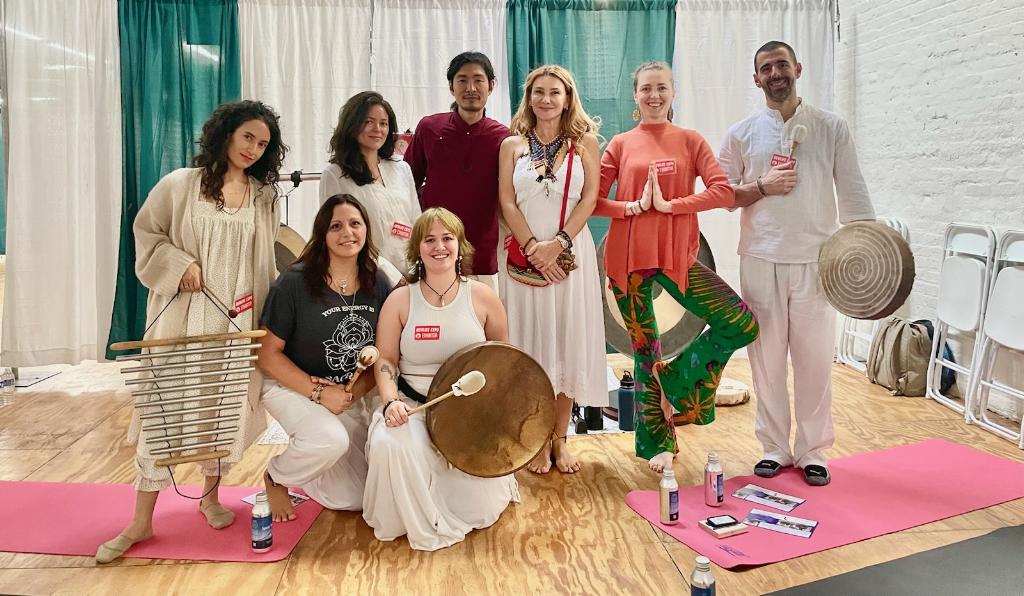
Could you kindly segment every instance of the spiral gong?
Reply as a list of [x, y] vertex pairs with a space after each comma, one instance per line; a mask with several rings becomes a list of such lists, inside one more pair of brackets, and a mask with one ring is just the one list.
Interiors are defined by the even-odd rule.
[[840, 312], [852, 318], [871, 320], [881, 319], [891, 314], [905, 302], [911, 290], [915, 275], [914, 259], [909, 244], [896, 230], [879, 222], [854, 222], [843, 227], [826, 242], [819, 253], [818, 265], [820, 280], [827, 299]]

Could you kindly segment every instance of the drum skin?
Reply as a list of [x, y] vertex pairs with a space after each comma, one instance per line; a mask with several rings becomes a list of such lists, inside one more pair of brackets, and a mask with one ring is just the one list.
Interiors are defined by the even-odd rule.
[[503, 342], [488, 341], [466, 347], [452, 355], [438, 370], [429, 389], [428, 398], [432, 400], [451, 390], [451, 385], [467, 372], [477, 369], [486, 376], [486, 385], [472, 396], [453, 396], [427, 409], [427, 429], [435, 446], [451, 465], [468, 474], [486, 478], [508, 475], [524, 467], [539, 454], [551, 437], [555, 423], [555, 394], [547, 374], [539, 364], [519, 348]]
[[869, 320], [884, 319], [902, 306], [910, 294], [915, 276], [915, 263], [909, 244], [896, 230], [882, 223], [863, 221], [849, 224], [841, 228], [822, 246], [818, 261], [819, 277], [827, 299], [837, 311], [851, 318]]

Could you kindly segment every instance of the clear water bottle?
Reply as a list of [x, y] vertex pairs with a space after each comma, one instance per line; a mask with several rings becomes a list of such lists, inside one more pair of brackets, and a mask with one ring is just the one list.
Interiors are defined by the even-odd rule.
[[266, 552], [270, 550], [273, 542], [272, 533], [272, 518], [269, 504], [266, 493], [262, 491], [256, 495], [255, 504], [252, 509], [251, 536], [251, 545], [253, 552], [260, 553]]
[[620, 386], [618, 390], [618, 425], [620, 430], [627, 431], [634, 431], [635, 385], [633, 377], [628, 371], [625, 371], [620, 381]]
[[666, 467], [663, 471], [663, 475], [660, 485], [660, 522], [664, 525], [674, 525], [678, 523], [679, 517], [679, 494], [678, 485], [675, 479], [672, 467]]
[[709, 452], [708, 459], [704, 471], [705, 480], [704, 487], [705, 504], [714, 507], [721, 506], [724, 500], [724, 478], [723, 469], [720, 463], [718, 455], [714, 452]]
[[716, 592], [715, 580], [711, 571], [710, 560], [706, 557], [697, 555], [695, 568], [690, 578], [691, 596], [715, 596]]
[[0, 407], [8, 405], [13, 401], [13, 397], [15, 393], [15, 385], [16, 379], [12, 369], [8, 367], [0, 368]]

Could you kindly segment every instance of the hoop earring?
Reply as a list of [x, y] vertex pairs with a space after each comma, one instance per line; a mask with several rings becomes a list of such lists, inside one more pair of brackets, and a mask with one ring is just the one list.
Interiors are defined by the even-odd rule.
[[632, 120], [636, 122], [641, 120], [640, 119], [640, 113], [637, 107], [632, 112]]

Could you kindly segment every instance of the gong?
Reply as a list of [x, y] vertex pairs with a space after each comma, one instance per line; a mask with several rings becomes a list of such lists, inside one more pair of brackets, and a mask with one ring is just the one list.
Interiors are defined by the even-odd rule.
[[280, 224], [274, 247], [275, 253], [275, 261], [278, 273], [286, 271], [298, 258], [307, 243], [295, 230], [284, 224]]
[[904, 304], [911, 291], [915, 276], [914, 258], [909, 245], [898, 231], [882, 223], [863, 221], [842, 226], [821, 248], [818, 261], [819, 277], [827, 299], [838, 312], [855, 319], [877, 320], [888, 316]]
[[[688, 312], [667, 292], [659, 285], [655, 283], [653, 300], [655, 316], [659, 331], [663, 358], [667, 360], [675, 357], [704, 330], [706, 324], [704, 320]], [[603, 311], [606, 342], [623, 355], [632, 357], [633, 353], [630, 338], [610, 287], [604, 266], [604, 257], [607, 235], [599, 244], [597, 254], [599, 273], [604, 291]], [[701, 233], [699, 241], [698, 261], [713, 271], [715, 267], [714, 257], [706, 240]]]
[[449, 357], [435, 374], [427, 396], [432, 400], [451, 390], [451, 386], [466, 373], [475, 370], [482, 372], [486, 379], [485, 385], [474, 395], [453, 396], [427, 409], [427, 430], [435, 446], [451, 465], [467, 474], [488, 478], [508, 475], [522, 468], [538, 455], [551, 437], [555, 423], [555, 394], [547, 374], [535, 360], [515, 346], [501, 342], [488, 341], [466, 347]]

